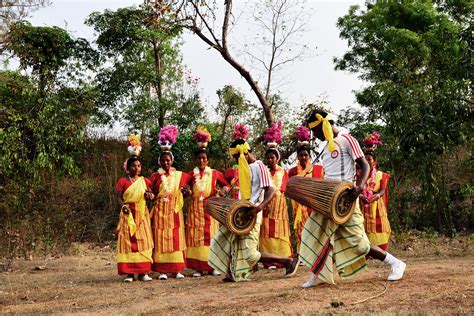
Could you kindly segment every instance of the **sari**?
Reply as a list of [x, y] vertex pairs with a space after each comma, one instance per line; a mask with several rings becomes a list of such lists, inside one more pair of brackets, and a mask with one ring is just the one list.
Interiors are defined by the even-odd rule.
[[144, 194], [148, 187], [149, 181], [143, 177], [140, 177], [132, 183], [132, 182], [125, 178], [119, 179], [116, 190], [122, 192], [122, 198], [130, 210], [128, 214], [121, 211], [118, 224], [115, 232], [118, 237], [116, 262], [117, 261], [118, 274], [145, 274], [151, 272], [152, 259], [153, 241], [150, 224], [150, 216], [145, 202]]
[[184, 227], [183, 208], [183, 196], [181, 189], [189, 180], [189, 176], [171, 167], [169, 173], [165, 173], [162, 169], [152, 174], [151, 179], [153, 191], [156, 197], [151, 216], [154, 242], [152, 270], [159, 273], [178, 273], [186, 267], [185, 252], [186, 248]]
[[[275, 170], [270, 170], [274, 186], [276, 190], [276, 194], [267, 207], [263, 211], [263, 217], [260, 234], [260, 251], [277, 255], [284, 257], [292, 257], [293, 255], [292, 246], [290, 240], [290, 232], [287, 203], [285, 192], [288, 179], [288, 175], [284, 169], [277, 165]], [[279, 268], [285, 267], [280, 263], [263, 263], [264, 267], [275, 266]]]
[[210, 249], [210, 243], [212, 238], [219, 228], [219, 222], [211, 216], [204, 208], [206, 202], [209, 197], [216, 195], [218, 185], [228, 187], [229, 185], [224, 178], [222, 173], [207, 167], [204, 171], [195, 170], [188, 173], [191, 178], [192, 194], [191, 202], [189, 210], [187, 214], [186, 223], [186, 242], [187, 246], [186, 253], [186, 257], [187, 267], [199, 271], [210, 271], [214, 270], [208, 264], [208, 260]]

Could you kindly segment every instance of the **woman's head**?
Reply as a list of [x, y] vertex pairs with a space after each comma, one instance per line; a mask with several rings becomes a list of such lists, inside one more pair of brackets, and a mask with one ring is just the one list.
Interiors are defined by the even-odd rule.
[[371, 170], [373, 167], [377, 162], [376, 156], [374, 152], [365, 152], [365, 158], [367, 161], [370, 167]]
[[169, 151], [162, 151], [159, 158], [160, 167], [164, 169], [167, 173], [169, 171], [173, 163], [174, 158], [173, 154]]
[[202, 170], [206, 167], [208, 166], [209, 158], [209, 151], [205, 148], [198, 148], [195, 152], [195, 157], [198, 168]]
[[140, 175], [141, 171], [141, 163], [138, 157], [136, 156], [132, 156], [127, 160], [126, 167], [128, 172], [131, 177], [138, 175]]
[[297, 148], [297, 156], [298, 160], [300, 163], [300, 165], [305, 166], [308, 161], [310, 160], [311, 154], [311, 149], [309, 145], [302, 145]]
[[280, 154], [278, 150], [274, 148], [269, 148], [266, 152], [265, 154], [266, 164], [269, 168], [274, 168], [277, 164], [280, 159]]

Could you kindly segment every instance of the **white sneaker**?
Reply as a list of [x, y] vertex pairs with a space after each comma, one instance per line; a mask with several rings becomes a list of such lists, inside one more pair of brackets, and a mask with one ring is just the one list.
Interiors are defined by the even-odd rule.
[[391, 267], [391, 272], [387, 279], [389, 281], [395, 281], [399, 280], [403, 277], [406, 266], [406, 265], [403, 261], [399, 261], [399, 262]]
[[222, 274], [220, 272], [216, 270], [212, 270], [211, 275], [214, 276], [219, 276]]
[[146, 282], [154, 280], [149, 276], [146, 274], [145, 274], [139, 278], [140, 280]]
[[306, 282], [301, 285], [302, 288], [310, 288], [316, 285], [317, 283], [317, 276], [315, 274], [311, 274], [311, 276]]
[[160, 274], [158, 279], [161, 280], [167, 280], [168, 276], [167, 278], [167, 275], [162, 273], [163, 274]]
[[197, 271], [195, 272], [194, 272], [192, 276], [195, 277], [200, 277], [203, 275], [199, 272]]
[[302, 261], [300, 261], [299, 264], [299, 266], [305, 266], [305, 263]]
[[179, 272], [178, 272], [175, 277], [177, 279], [181, 279], [185, 278], [185, 276]]
[[276, 266], [272, 265], [273, 266], [269, 266], [268, 269], [269, 270], [275, 270], [278, 268]]
[[134, 278], [132, 277], [127, 277], [122, 281], [128, 283], [130, 282], [133, 282]]

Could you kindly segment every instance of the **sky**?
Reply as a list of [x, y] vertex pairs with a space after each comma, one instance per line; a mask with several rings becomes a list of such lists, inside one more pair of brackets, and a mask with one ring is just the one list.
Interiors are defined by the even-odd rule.
[[[291, 65], [283, 69], [281, 74], [288, 79], [285, 85], [281, 88], [280, 93], [289, 102], [291, 107], [296, 108], [309, 102], [315, 102], [323, 98], [328, 101], [330, 109], [335, 113], [356, 103], [353, 91], [362, 89], [363, 82], [358, 79], [356, 75], [334, 70], [333, 58], [342, 56], [348, 49], [346, 42], [339, 38], [339, 32], [336, 26], [337, 18], [347, 13], [351, 4], [363, 4], [363, 1], [351, 0], [353, 1], [334, 0], [324, 1], [308, 0], [306, 6], [311, 14], [306, 26], [306, 30], [301, 41], [315, 49], [309, 58]], [[239, 88], [249, 100], [258, 103], [247, 82], [215, 51], [211, 49], [195, 35], [185, 32], [182, 45], [183, 62], [191, 71], [193, 75], [200, 79], [199, 88], [204, 103], [209, 113], [218, 100], [216, 91], [226, 85], [231, 84]], [[91, 41], [95, 38], [93, 30], [84, 24], [84, 20], [90, 13], [107, 9], [114, 10], [118, 8], [142, 4], [142, 0], [52, 0], [52, 4], [34, 12], [29, 20], [33, 25], [44, 26], [57, 26], [67, 29], [75, 37], [82, 37]], [[248, 25], [248, 19], [240, 17], [232, 35], [236, 40], [253, 37], [253, 27]], [[247, 1], [241, 0], [234, 0], [234, 13], [246, 9]], [[231, 51], [238, 53], [235, 49]]]

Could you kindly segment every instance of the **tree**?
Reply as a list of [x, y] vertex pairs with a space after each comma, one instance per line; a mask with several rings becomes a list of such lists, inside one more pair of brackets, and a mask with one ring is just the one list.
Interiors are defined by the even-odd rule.
[[31, 12], [36, 10], [41, 7], [46, 6], [50, 4], [50, 0], [4, 0], [0, 2], [0, 18], [2, 22], [0, 25], [0, 50], [1, 52], [4, 40], [4, 36], [7, 32], [11, 24], [18, 21], [22, 20], [29, 16]]
[[262, 1], [249, 2], [253, 24], [257, 27], [255, 31], [255, 36], [250, 44], [245, 44], [245, 53], [249, 55], [251, 60], [257, 65], [262, 67], [263, 79], [265, 83], [264, 90], [265, 98], [272, 103], [275, 101], [271, 98], [271, 94], [276, 95], [273, 86], [278, 87], [285, 83], [287, 79], [279, 76], [279, 72], [285, 65], [289, 66], [295, 62], [310, 56], [309, 47], [301, 41], [301, 37], [306, 31], [305, 26], [308, 21], [309, 13], [304, 1], [300, 0], [266, 0]]
[[[11, 27], [6, 37], [5, 50], [20, 60], [20, 68], [31, 71], [31, 76], [22, 75], [16, 71], [1, 71], [0, 110], [2, 117], [0, 124], [0, 173], [4, 182], [17, 181], [26, 183], [39, 177], [44, 170], [54, 171], [60, 174], [74, 174], [79, 171], [75, 159], [80, 154], [85, 137], [85, 130], [95, 106], [95, 91], [84, 81], [82, 73], [85, 69], [81, 65], [87, 65], [85, 58], [90, 59], [91, 50], [85, 40], [72, 38], [66, 31], [57, 27], [36, 27], [26, 22], [15, 22]], [[80, 83], [74, 87], [73, 83]]]
[[106, 10], [102, 13], [94, 12], [87, 18], [86, 23], [94, 28], [98, 35], [96, 42], [101, 54], [102, 64], [98, 76], [100, 96], [100, 105], [109, 115], [108, 120], [112, 117], [120, 117], [129, 123], [130, 127], [141, 130], [145, 135], [153, 125], [164, 126], [169, 112], [177, 104], [176, 84], [180, 82], [183, 75], [178, 40], [181, 32], [181, 28], [169, 22], [170, 16], [169, 12], [157, 10], [151, 5], [144, 5], [137, 8], [122, 8], [115, 11]]
[[[276, 28], [272, 36], [275, 35], [274, 47], [271, 49], [275, 51], [269, 54], [270, 58], [273, 58], [273, 62], [269, 61], [269, 75], [268, 84], [262, 88], [259, 84], [255, 77], [243, 63], [235, 58], [230, 49], [229, 37], [230, 31], [234, 23], [233, 10], [233, 0], [228, 0], [224, 1], [223, 7], [219, 7], [215, 1], [209, 1], [193, 0], [189, 1], [179, 0], [174, 0], [166, 1], [163, 0], [159, 1], [155, 1], [156, 6], [164, 10], [171, 10], [176, 16], [175, 22], [180, 25], [186, 28], [195, 34], [211, 48], [216, 50], [223, 58], [229, 64], [245, 79], [255, 94], [263, 110], [265, 119], [269, 127], [275, 121], [271, 100], [267, 98], [270, 94], [270, 88], [272, 79], [271, 74], [280, 66], [285, 63], [275, 62], [276, 57], [278, 56], [282, 45], [286, 45], [288, 38], [281, 41], [277, 39], [279, 32], [278, 27], [286, 28], [280, 21], [275, 24]], [[289, 27], [290, 32], [282, 32], [288, 37], [297, 33], [298, 28]], [[278, 10], [272, 12], [273, 16], [277, 19], [284, 13]], [[218, 15], [222, 8], [222, 16], [219, 29]], [[288, 3], [285, 1], [277, 1], [276, 3]], [[275, 2], [271, 1], [269, 5]]]
[[[434, 205], [434, 225], [441, 229], [452, 223], [446, 186], [444, 181], [446, 174], [441, 159], [442, 155], [454, 149], [472, 138], [472, 74], [465, 70], [470, 68], [471, 52], [470, 43], [465, 36], [466, 29], [473, 26], [460, 22], [465, 20], [464, 11], [456, 11], [462, 16], [455, 18], [449, 15], [454, 5], [443, 1], [443, 6], [437, 6], [431, 1], [390, 1], [386, 2], [367, 2], [365, 10], [353, 5], [348, 14], [339, 19], [340, 36], [348, 41], [350, 49], [342, 58], [335, 59], [336, 69], [360, 73], [360, 77], [369, 83], [368, 87], [356, 93], [357, 101], [368, 110], [369, 115], [375, 120], [380, 119], [387, 133], [392, 136], [406, 163], [403, 170], [395, 169], [397, 173], [411, 174], [422, 179], [425, 211], [431, 212]], [[456, 1], [465, 4], [469, 1]]]
[[[12, 24], [9, 31], [6, 36], [6, 42], [4, 48], [5, 52], [9, 52], [19, 59], [21, 69], [31, 69], [33, 76], [37, 79], [39, 91], [44, 96], [48, 90], [54, 89], [60, 71], [68, 64], [75, 68], [70, 70], [78, 74], [82, 63], [92, 68], [90, 62], [95, 62], [96, 56], [86, 40], [81, 38], [75, 39], [70, 36], [67, 31], [58, 27], [42, 27], [32, 26], [29, 22], [21, 21]], [[69, 81], [73, 75], [70, 71], [67, 75]], [[74, 59], [78, 62], [74, 64]]]

